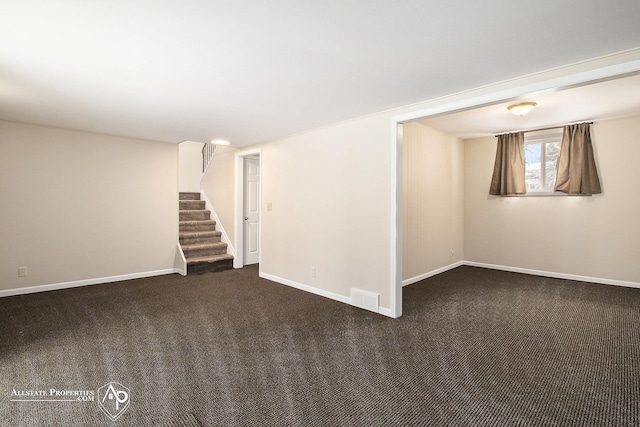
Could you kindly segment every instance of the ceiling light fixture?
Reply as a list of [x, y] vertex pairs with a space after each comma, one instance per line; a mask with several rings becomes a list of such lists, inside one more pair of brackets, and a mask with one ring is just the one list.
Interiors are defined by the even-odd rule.
[[217, 145], [223, 145], [227, 146], [230, 145], [230, 142], [225, 140], [219, 139], [215, 139], [211, 141], [212, 144]]
[[521, 103], [508, 106], [507, 108], [512, 114], [516, 115], [523, 116], [532, 110], [537, 104], [534, 102], [525, 102]]

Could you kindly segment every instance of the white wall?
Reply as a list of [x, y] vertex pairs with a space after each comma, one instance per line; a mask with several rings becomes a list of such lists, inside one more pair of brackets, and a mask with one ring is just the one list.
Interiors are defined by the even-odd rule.
[[[391, 115], [387, 113], [363, 118], [281, 139], [262, 146], [262, 198], [261, 269], [264, 273], [348, 298], [352, 287], [380, 294], [380, 306], [389, 308], [390, 254], [389, 244], [391, 175], [390, 141]], [[311, 277], [310, 267], [316, 267], [317, 277]], [[272, 203], [272, 211], [266, 211], [266, 203]]]
[[218, 228], [223, 227], [226, 232], [227, 237], [231, 246], [235, 246], [234, 237], [234, 201], [235, 157], [236, 149], [230, 147], [218, 146], [215, 153], [211, 158], [211, 162], [200, 184], [200, 188], [204, 191], [212, 204], [219, 221]]
[[464, 192], [464, 152], [463, 143], [456, 138], [416, 122], [403, 125], [403, 256], [402, 275], [403, 281], [414, 281], [429, 273], [463, 260], [464, 227], [463, 214]]
[[488, 194], [495, 155], [496, 141], [494, 137], [465, 140], [465, 259], [469, 261], [621, 281], [640, 282], [640, 263], [638, 259], [640, 252], [640, 198], [635, 187], [640, 181], [639, 161], [640, 157], [640, 117], [601, 121], [594, 124], [592, 133], [603, 193], [589, 197], [495, 197]]
[[[392, 124], [396, 121], [405, 122], [422, 117], [475, 107], [517, 98], [523, 95], [577, 84], [634, 69], [639, 54], [635, 51], [628, 54], [605, 57], [514, 79], [392, 110], [305, 132], [260, 145], [262, 168], [262, 224], [261, 271], [285, 283], [306, 285], [347, 301], [353, 287], [380, 294], [380, 306], [393, 316], [402, 313], [396, 297], [395, 244], [397, 225], [394, 220], [396, 168], [394, 130]], [[229, 179], [220, 191], [226, 194], [233, 191], [233, 179]], [[314, 265], [317, 270], [317, 277], [311, 277], [310, 269]], [[274, 204], [271, 212], [266, 210], [266, 203]], [[468, 153], [465, 147], [464, 159], [468, 160]]]
[[[0, 243], [2, 250], [0, 261], [0, 290], [52, 284], [172, 269], [178, 237], [177, 184], [178, 146], [173, 144], [124, 138], [0, 121]], [[18, 267], [27, 267], [27, 277], [18, 278]]]
[[203, 174], [202, 168], [203, 164], [202, 149], [204, 144], [202, 143], [190, 141], [186, 141], [179, 144], [179, 192], [200, 192], [200, 184]]

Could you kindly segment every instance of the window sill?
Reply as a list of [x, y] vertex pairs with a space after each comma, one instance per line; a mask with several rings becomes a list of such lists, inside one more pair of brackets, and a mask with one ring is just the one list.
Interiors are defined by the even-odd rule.
[[531, 192], [523, 194], [510, 195], [507, 197], [586, 197], [591, 197], [593, 194], [569, 194], [561, 192], [544, 192], [538, 191], [540, 192]]

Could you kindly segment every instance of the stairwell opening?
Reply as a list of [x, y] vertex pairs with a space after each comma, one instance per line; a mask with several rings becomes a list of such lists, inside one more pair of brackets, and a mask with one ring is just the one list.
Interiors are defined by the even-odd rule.
[[179, 192], [179, 241], [187, 263], [187, 274], [194, 273], [216, 272], [233, 268], [233, 256], [227, 253], [227, 244], [221, 241], [221, 232], [216, 229], [216, 221], [211, 219], [211, 212], [207, 210], [199, 192]]

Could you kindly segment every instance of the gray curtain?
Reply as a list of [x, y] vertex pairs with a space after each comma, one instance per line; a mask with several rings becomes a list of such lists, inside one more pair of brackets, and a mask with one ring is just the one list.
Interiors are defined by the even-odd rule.
[[556, 181], [554, 190], [570, 194], [597, 194], [602, 192], [593, 154], [589, 122], [573, 125], [566, 125], [564, 129], [560, 152], [557, 163], [557, 168]]
[[523, 194], [526, 192], [524, 175], [524, 132], [519, 132], [498, 136], [497, 148], [493, 175], [490, 188], [490, 195], [508, 195]]

